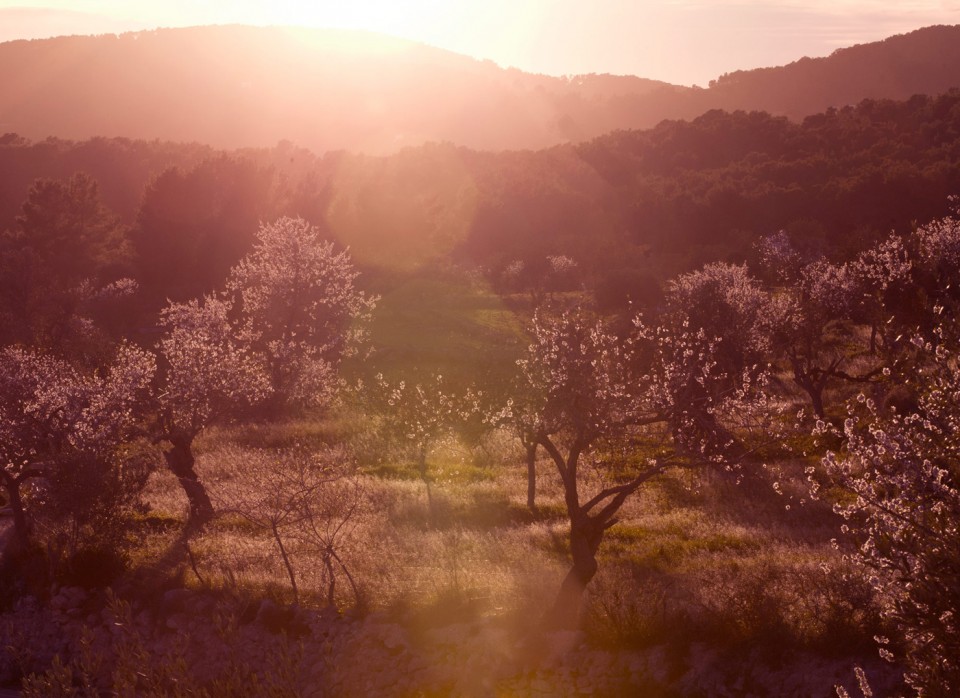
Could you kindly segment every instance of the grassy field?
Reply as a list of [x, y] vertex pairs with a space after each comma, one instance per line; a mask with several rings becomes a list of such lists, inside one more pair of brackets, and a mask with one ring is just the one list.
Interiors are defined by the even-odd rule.
[[372, 280], [370, 291], [381, 296], [369, 333], [373, 351], [370, 356], [353, 362], [346, 367], [348, 375], [368, 379], [379, 372], [392, 379], [400, 378], [419, 380], [439, 372], [454, 386], [472, 385], [496, 390], [509, 382], [515, 371], [515, 361], [523, 355], [526, 343], [521, 322], [487, 286], [477, 278], [452, 271], [421, 271], [414, 274], [393, 276]]
[[[406, 450], [368, 433], [369, 417], [349, 400], [332, 412], [269, 423], [226, 426], [207, 431], [197, 442], [198, 470], [221, 514], [202, 533], [185, 542], [182, 532], [188, 505], [176, 480], [166, 469], [153, 473], [143, 496], [145, 504], [130, 553], [130, 582], [144, 595], [174, 586], [225, 591], [250, 599], [270, 598], [282, 606], [294, 602], [292, 571], [302, 607], [324, 608], [331, 592], [338, 610], [372, 614], [423, 638], [446, 627], [467, 627], [471, 638], [494, 627], [519, 644], [548, 608], [568, 566], [568, 528], [561, 485], [551, 462], [538, 462], [537, 513], [526, 507], [526, 477], [521, 446], [506, 430], [465, 442], [454, 434], [434, 442], [428, 454], [430, 493]], [[655, 657], [659, 686], [672, 685], [692, 673], [712, 672], [733, 687], [760, 667], [805, 677], [803, 686], [823, 684], [823, 695], [861, 663], [881, 686], [893, 680], [876, 663], [872, 637], [884, 631], [867, 588], [831, 544], [839, 525], [827, 504], [806, 501], [803, 469], [816, 459], [781, 459], [765, 468], [755, 463], [739, 484], [722, 472], [674, 470], [648, 484], [627, 502], [600, 549], [600, 571], [588, 590], [583, 638], [593, 652]], [[416, 381], [442, 372], [452, 386], [476, 385], [495, 395], [508, 385], [524, 346], [522, 322], [477, 280], [451, 274], [380, 279], [382, 297], [370, 332], [374, 352], [346, 367], [351, 382], [378, 374]], [[330, 591], [330, 561], [316, 541], [285, 525], [276, 530], [245, 515], [229, 492], [267, 493], [296, 455], [324, 453], [345, 445], [356, 460], [343, 495], [358, 493], [356, 510], [337, 532], [334, 547], [342, 565], [335, 568], [336, 587]], [[585, 468], [584, 496], [604, 486], [604, 469]], [[811, 667], [818, 661], [833, 662], [821, 678]], [[323, 525], [337, 524], [342, 509], [333, 509]], [[528, 694], [525, 686], [502, 694]], [[278, 536], [290, 565], [284, 566]]]
[[[869, 590], [831, 545], [838, 525], [824, 505], [785, 505], [785, 496], [775, 493], [767, 480], [749, 479], [738, 485], [719, 475], [674, 471], [647, 486], [624, 507], [622, 520], [609, 531], [601, 550], [600, 571], [589, 587], [583, 636], [594, 652], [642, 656], [667, 654], [667, 686], [692, 674], [721, 673], [723, 686], [753, 673], [777, 671], [806, 676], [794, 695], [802, 695], [820, 680], [826, 696], [834, 682], [852, 679], [852, 666], [864, 665], [877, 688], [896, 680], [877, 662], [872, 637], [885, 631], [881, 620], [872, 609]], [[495, 445], [495, 458], [474, 466], [475, 452], [451, 441], [431, 452], [432, 507], [423, 484], [400, 454], [391, 470], [360, 464], [367, 506], [338, 550], [359, 586], [359, 599], [341, 576], [336, 591], [336, 605], [343, 611], [359, 608], [400, 626], [424, 643], [442, 628], [502, 629], [506, 643], [521, 643], [547, 609], [568, 566], [567, 527], [560, 484], [550, 462], [539, 462], [537, 515], [526, 509], [522, 455], [504, 435]], [[291, 586], [269, 532], [224, 514], [191, 543], [193, 567], [180, 556], [177, 572], [187, 587], [214, 587], [290, 604]], [[296, 570], [302, 606], [325, 606], [325, 569], [317, 552], [290, 540], [287, 547]], [[229, 460], [238, 458], [237, 431], [222, 430], [206, 437], [198, 466], [212, 493], [217, 493]], [[182, 521], [187, 505], [168, 473], [157, 473], [148, 493], [152, 515], [160, 521]], [[152, 569], [176, 541], [179, 526], [172, 526], [141, 548], [141, 565]], [[261, 446], [278, 449], [301, 443], [311, 428], [286, 424], [289, 443], [278, 437], [279, 428], [261, 431]], [[805, 462], [782, 462], [780, 477], [792, 470], [799, 477]], [[611, 695], [634, 695], [625, 683]], [[810, 668], [829, 660], [829, 670]], [[569, 694], [555, 685], [556, 695]]]

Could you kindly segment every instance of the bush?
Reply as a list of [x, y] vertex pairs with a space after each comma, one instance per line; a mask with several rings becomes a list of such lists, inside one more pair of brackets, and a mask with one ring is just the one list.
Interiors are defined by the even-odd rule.
[[127, 568], [127, 559], [120, 551], [110, 548], [84, 547], [69, 557], [64, 566], [60, 581], [65, 585], [81, 587], [87, 589], [95, 589], [106, 588], [123, 574]]

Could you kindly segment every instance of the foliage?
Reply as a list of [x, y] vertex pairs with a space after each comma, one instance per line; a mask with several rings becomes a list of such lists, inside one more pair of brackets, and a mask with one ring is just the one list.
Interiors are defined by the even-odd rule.
[[35, 480], [45, 483], [36, 492], [49, 509], [73, 519], [76, 528], [92, 527], [86, 535], [103, 533], [100, 517], [116, 517], [143, 484], [150, 465], [130, 455], [156, 368], [153, 355], [124, 343], [106, 370], [86, 375], [63, 360], [47, 354], [9, 347], [0, 352], [0, 463], [5, 465], [0, 473], [14, 512], [15, 527], [20, 543], [26, 543], [29, 528], [22, 497], [27, 481]]
[[271, 191], [273, 176], [271, 169], [246, 158], [220, 153], [191, 166], [157, 168], [144, 186], [133, 235], [138, 258], [138, 276], [151, 309], [161, 306], [165, 299], [181, 302], [212, 292], [223, 284], [231, 269], [249, 249], [259, 221], [274, 215]]
[[[852, 556], [866, 571], [885, 612], [903, 632], [895, 644], [902, 644], [908, 670], [907, 681], [923, 695], [942, 695], [960, 687], [960, 595], [960, 556], [955, 548], [960, 526], [960, 497], [958, 464], [960, 452], [960, 377], [955, 346], [940, 343], [941, 337], [914, 340], [918, 364], [908, 383], [916, 396], [916, 409], [903, 413], [890, 406], [885, 411], [863, 395], [848, 407], [848, 416], [844, 424], [845, 450], [840, 453], [829, 452], [823, 461], [829, 483], [851, 493], [834, 506], [846, 521], [844, 531], [858, 544]], [[881, 639], [881, 654], [893, 657], [888, 639]], [[814, 479], [813, 491], [818, 494], [822, 487]]]
[[164, 362], [164, 388], [158, 397], [162, 427], [166, 434], [181, 434], [191, 439], [217, 420], [232, 416], [269, 395], [270, 388], [264, 368], [256, 356], [236, 338], [229, 318], [231, 303], [208, 295], [201, 300], [171, 304], [161, 312], [159, 324], [164, 334], [159, 344], [160, 354]]
[[82, 354], [96, 338], [89, 317], [91, 311], [120, 287], [110, 287], [129, 268], [131, 257], [126, 228], [102, 202], [97, 182], [85, 173], [77, 173], [66, 180], [39, 179], [34, 182], [16, 220], [16, 227], [0, 236], [0, 318], [3, 322], [0, 338], [7, 342], [22, 342], [40, 345], [61, 352], [70, 350]]
[[86, 277], [97, 278], [104, 272], [129, 262], [129, 251], [124, 228], [115, 214], [108, 210], [101, 200], [98, 183], [86, 173], [79, 172], [66, 180], [38, 179], [31, 188], [16, 220], [18, 236], [37, 258], [44, 271], [60, 283], [75, 284]]
[[377, 300], [356, 289], [355, 282], [359, 272], [354, 268], [346, 251], [335, 252], [333, 242], [322, 239], [320, 230], [302, 219], [282, 218], [273, 223], [260, 225], [254, 249], [232, 270], [228, 286], [239, 307], [242, 338], [265, 357], [271, 384], [277, 399], [294, 404], [322, 405], [329, 402], [337, 388], [336, 372], [343, 357], [354, 354], [365, 335], [364, 322], [368, 320]]

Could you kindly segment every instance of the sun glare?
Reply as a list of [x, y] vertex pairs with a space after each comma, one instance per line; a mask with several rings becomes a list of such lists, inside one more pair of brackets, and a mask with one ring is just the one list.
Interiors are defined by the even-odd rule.
[[368, 0], [364, 2], [307, 4], [294, 2], [283, 3], [271, 13], [278, 24], [315, 28], [324, 27], [370, 31], [408, 38], [416, 38], [437, 33], [444, 25], [443, 13], [439, 4], [430, 0], [418, 0], [400, 3], [390, 0]]
[[[549, 14], [547, 5], [539, 1], [524, 3], [520, 8], [508, 0], [489, 0], [485, 3], [452, 3], [433, 0], [414, 0], [400, 3], [393, 0], [359, 0], [349, 3], [320, 2], [313, 4], [282, 2], [258, 12], [256, 23], [312, 28], [327, 28], [366, 31], [419, 42], [479, 58], [491, 58], [502, 64], [521, 65], [532, 36], [538, 35], [541, 27]], [[370, 45], [356, 47], [383, 50], [376, 40], [353, 37], [361, 43]], [[509, 23], [503, 20], [510, 15]]]

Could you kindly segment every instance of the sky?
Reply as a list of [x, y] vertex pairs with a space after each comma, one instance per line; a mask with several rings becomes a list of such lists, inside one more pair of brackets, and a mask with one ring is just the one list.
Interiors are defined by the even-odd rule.
[[101, 34], [164, 27], [235, 23], [363, 29], [403, 37], [526, 71], [557, 75], [592, 73], [630, 74], [681, 84], [706, 86], [710, 80], [733, 70], [786, 64], [805, 56], [826, 56], [841, 47], [877, 40], [932, 24], [960, 24], [960, 0], [346, 0], [0, 0], [0, 41], [72, 34]]

